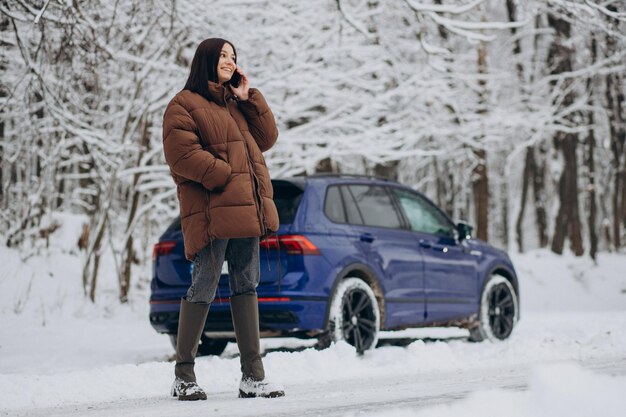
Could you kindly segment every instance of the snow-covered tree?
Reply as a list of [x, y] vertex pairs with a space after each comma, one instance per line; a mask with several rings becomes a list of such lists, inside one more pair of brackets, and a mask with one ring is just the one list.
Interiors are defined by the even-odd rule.
[[146, 246], [177, 212], [175, 189], [162, 155], [161, 120], [166, 103], [184, 84], [197, 43], [210, 36], [229, 38], [237, 47], [240, 64], [268, 98], [282, 131], [278, 143], [266, 156], [273, 177], [330, 172], [369, 174], [395, 178], [425, 192], [453, 217], [475, 223], [479, 237], [519, 250], [551, 244], [553, 251], [562, 252], [567, 238], [574, 252], [621, 249], [626, 238], [626, 112], [624, 108], [626, 37], [626, 12], [623, 2], [612, 0], [499, 1], [495, 0], [323, 0], [312, 2], [240, 0], [193, 1], [189, 0], [105, 1], [18, 0], [0, 3], [0, 224], [5, 245], [22, 247], [25, 258], [47, 243], [56, 226], [48, 220], [54, 211], [79, 212], [89, 219], [79, 243], [85, 258], [83, 281], [86, 294], [95, 299], [101, 253], [110, 249], [118, 271], [121, 301], [127, 300], [134, 262], [145, 263]]

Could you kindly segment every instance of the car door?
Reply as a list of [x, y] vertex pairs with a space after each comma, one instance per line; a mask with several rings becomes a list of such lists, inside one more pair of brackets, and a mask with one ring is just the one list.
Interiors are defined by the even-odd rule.
[[406, 230], [402, 216], [387, 188], [383, 186], [364, 184], [352, 184], [341, 187], [347, 211], [351, 213], [351, 225], [358, 239], [356, 244], [367, 256], [370, 264], [374, 269], [384, 290], [386, 319], [384, 326], [388, 329], [406, 326], [423, 322], [425, 309], [423, 262], [421, 253], [410, 231]]
[[399, 205], [411, 228], [415, 246], [420, 248], [424, 258], [424, 276], [426, 303], [426, 317], [428, 322], [443, 322], [466, 317], [476, 311], [476, 302], [478, 289], [476, 263], [476, 258], [462, 241], [457, 240], [454, 225], [433, 203], [418, 193], [402, 188], [392, 187], [392, 192], [397, 199]]

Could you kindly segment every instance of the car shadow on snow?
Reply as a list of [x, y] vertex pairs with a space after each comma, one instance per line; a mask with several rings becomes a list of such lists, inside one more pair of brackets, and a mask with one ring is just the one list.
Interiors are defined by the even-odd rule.
[[453, 337], [436, 337], [414, 338], [410, 337], [396, 338], [391, 338], [379, 339], [376, 347], [389, 346], [405, 347], [419, 340], [425, 343], [446, 342], [456, 340], [461, 341], [465, 341], [469, 342], [467, 336], [457, 336]]
[[[417, 341], [421, 341], [427, 344], [440, 342], [459, 341], [464, 341], [471, 343], [466, 336], [458, 335], [459, 336], [427, 337], [385, 337], [378, 340], [377, 347], [393, 346], [398, 347], [406, 347]], [[324, 350], [311, 340], [303, 340], [294, 342], [293, 339], [286, 339], [287, 343], [281, 345], [281, 338], [273, 339], [272, 346], [263, 346], [261, 356], [264, 357], [268, 354], [276, 352], [295, 353], [310, 350]], [[224, 359], [234, 359], [240, 356], [235, 342], [229, 342], [225, 352], [219, 356]], [[152, 358], [151, 360], [163, 361], [171, 362], [175, 361], [175, 352], [163, 358]]]
[[[378, 340], [377, 347], [389, 346], [406, 347], [419, 340], [427, 344], [439, 342], [460, 341], [465, 341], [469, 343], [468, 337], [463, 335], [464, 336], [427, 337], [385, 337]], [[294, 353], [312, 349], [321, 350], [324, 350], [315, 344], [311, 345], [311, 341], [303, 341], [301, 346], [286, 346], [266, 347], [263, 351], [262, 356], [275, 352], [283, 352]], [[236, 351], [230, 354], [224, 353], [221, 357], [240, 357]]]

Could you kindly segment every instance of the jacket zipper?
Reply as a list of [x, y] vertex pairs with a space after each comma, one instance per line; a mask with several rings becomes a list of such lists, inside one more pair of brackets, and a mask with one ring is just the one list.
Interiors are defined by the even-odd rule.
[[[255, 206], [260, 224], [262, 236], [266, 237], [267, 229], [265, 221], [265, 216], [263, 208], [263, 201], [260, 192], [259, 180], [255, 173], [253, 160], [252, 162], [247, 148], [247, 142], [244, 136], [240, 133], [244, 143], [244, 147], [249, 168], [252, 178], [253, 195], [255, 202]], [[281, 280], [282, 282], [280, 263], [280, 247], [279, 245], [278, 254], [278, 292], [281, 292]], [[230, 115], [230, 109], [226, 100], [226, 94], [224, 94], [224, 101]], [[278, 241], [278, 236], [276, 235], [277, 243]], [[268, 251], [266, 247], [266, 255]], [[269, 259], [268, 261], [268, 267], [269, 265]]]
[[[260, 194], [259, 185], [258, 187], [259, 182], [257, 177], [255, 173], [253, 163], [250, 158], [247, 147], [247, 142], [244, 137], [241, 133], [242, 139], [244, 143], [244, 148], [252, 180], [253, 195], [255, 202], [255, 206], [260, 224], [262, 237], [266, 234], [267, 229], [265, 224], [265, 220], [263, 210], [262, 196]], [[225, 105], [230, 115], [230, 109], [228, 101], [227, 102], [224, 94]]]

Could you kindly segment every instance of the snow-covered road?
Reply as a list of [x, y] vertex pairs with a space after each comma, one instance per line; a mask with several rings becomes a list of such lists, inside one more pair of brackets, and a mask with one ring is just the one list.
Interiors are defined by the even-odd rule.
[[[172, 363], [161, 359], [149, 359], [155, 352], [147, 348], [158, 339], [138, 326], [135, 332], [123, 332], [122, 328], [133, 324], [114, 321], [108, 323], [122, 335], [134, 335], [129, 344], [146, 344], [145, 360], [115, 364], [116, 356], [101, 347], [91, 354], [85, 349], [63, 356], [59, 347], [51, 350], [59, 358], [75, 355], [77, 365], [59, 360], [59, 372], [37, 373], [37, 362], [22, 363], [23, 372], [0, 374], [3, 411], [5, 415], [35, 416], [188, 415], [207, 412], [217, 416], [272, 416], [311, 415], [338, 416], [367, 413], [378, 415], [398, 408], [415, 412], [429, 406], [452, 403], [478, 392], [502, 390], [497, 398], [509, 392], [560, 391], [561, 384], [576, 380], [578, 384], [567, 389], [572, 401], [588, 390], [626, 388], [626, 311], [601, 312], [562, 313], [550, 312], [527, 314], [510, 340], [500, 343], [470, 343], [459, 337], [463, 330], [427, 329], [404, 332], [427, 340], [418, 339], [404, 347], [387, 345], [358, 357], [348, 345], [340, 344], [323, 351], [313, 349], [276, 351], [276, 346], [299, 344], [294, 340], [264, 340], [266, 369], [269, 376], [286, 386], [287, 396], [279, 400], [244, 400], [236, 398], [239, 372], [235, 346], [230, 345], [223, 356], [198, 358], [197, 371], [199, 382], [208, 392], [209, 401], [187, 404], [167, 396], [172, 373]], [[96, 339], [102, 328], [96, 320], [96, 326], [74, 329], [87, 340], [105, 341]], [[599, 377], [613, 378], [598, 384], [593, 379]], [[44, 362], [45, 355], [30, 351]], [[171, 350], [163, 345], [164, 359]], [[89, 355], [96, 366], [87, 366]], [[21, 364], [14, 363], [10, 365], [15, 371]], [[118, 351], [123, 352], [126, 343], [121, 343]]]
[[[148, 324], [146, 300], [138, 299], [122, 307], [110, 300], [94, 305], [85, 301], [81, 294], [68, 292], [68, 278], [79, 276], [80, 264], [72, 264], [71, 258], [35, 259], [25, 266], [17, 263], [11, 252], [0, 252], [0, 262], [10, 273], [0, 277], [0, 416], [169, 416], [174, 415], [251, 416], [460, 416], [497, 415], [501, 417], [542, 416], [622, 416], [626, 406], [626, 294], [626, 256], [602, 254], [598, 266], [586, 259], [556, 256], [543, 251], [513, 257], [521, 278], [522, 317], [510, 339], [499, 343], [467, 343], [467, 331], [456, 329], [419, 329], [385, 335], [412, 340], [411, 344], [385, 344], [359, 358], [346, 343], [321, 351], [305, 348], [312, 343], [289, 339], [263, 339], [267, 376], [285, 385], [287, 397], [278, 399], [237, 399], [236, 395], [240, 372], [236, 347], [230, 343], [222, 357], [199, 357], [196, 368], [198, 380], [208, 393], [208, 401], [183, 403], [168, 396], [173, 370], [172, 349], [166, 336], [156, 334]], [[35, 279], [27, 279], [42, 272], [48, 275]]]
[[[366, 413], [376, 415], [387, 413], [391, 415], [399, 408], [417, 411], [433, 405], [448, 404], [464, 398], [473, 392], [491, 390], [524, 391], [529, 389], [529, 382], [535, 368], [544, 372], [543, 382], [559, 377], [563, 367], [572, 369], [573, 362], [563, 365], [553, 362], [550, 366], [540, 365], [536, 368], [518, 367], [479, 368], [468, 370], [424, 373], [420, 375], [399, 375], [370, 378], [357, 378], [326, 383], [297, 383], [289, 386], [288, 396], [280, 399], [237, 399], [232, 390], [210, 393], [206, 402], [182, 403], [163, 395], [79, 405], [48, 407], [26, 410], [16, 410], [15, 416], [79, 416], [88, 415], [94, 417], [117, 416], [144, 416], [201, 415], [274, 417], [301, 416], [341, 416]], [[626, 357], [590, 359], [580, 363], [582, 367], [600, 374], [626, 376]], [[500, 415], [508, 415], [505, 409]]]

